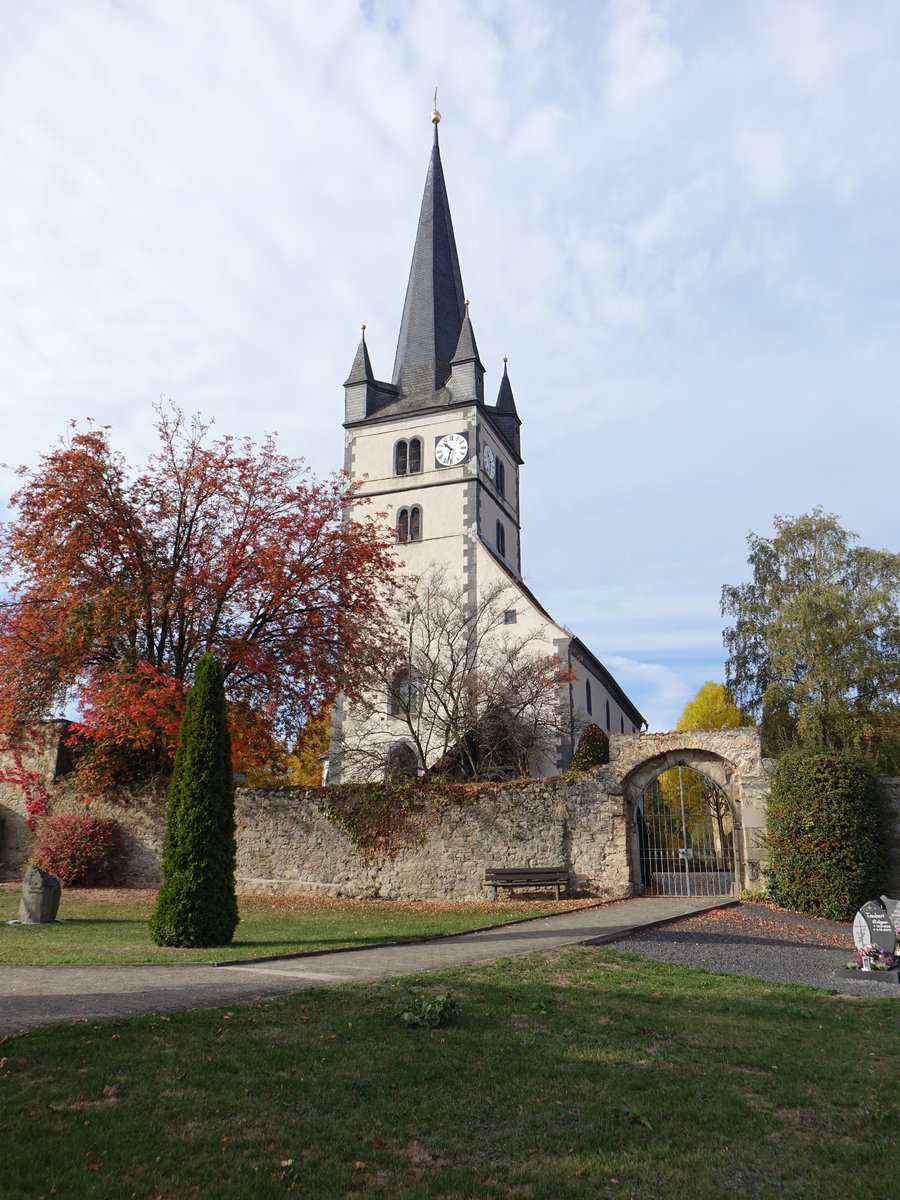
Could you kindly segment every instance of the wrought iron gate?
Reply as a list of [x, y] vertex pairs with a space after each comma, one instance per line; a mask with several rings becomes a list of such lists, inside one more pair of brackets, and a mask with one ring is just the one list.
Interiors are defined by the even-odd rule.
[[732, 894], [736, 880], [734, 836], [730, 807], [723, 791], [699, 772], [689, 767], [676, 767], [664, 772], [643, 790], [635, 815], [642, 884], [647, 894], [683, 896], [690, 895], [707, 896]]

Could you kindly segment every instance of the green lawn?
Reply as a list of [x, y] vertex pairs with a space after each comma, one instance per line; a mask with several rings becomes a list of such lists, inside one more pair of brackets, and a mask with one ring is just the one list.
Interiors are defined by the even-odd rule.
[[656, 964], [607, 948], [579, 948], [431, 975], [422, 982], [429, 995], [450, 989], [459, 1008], [452, 1024], [435, 1030], [407, 1029], [394, 1015], [403, 982], [328, 988], [247, 1007], [36, 1030], [0, 1043], [2, 1190], [6, 1200], [44, 1196], [241, 1198], [302, 1194], [313, 1197], [556, 1198], [870, 1198], [893, 1194], [900, 1101], [897, 1078], [900, 1033], [895, 1000], [845, 996]]
[[455, 904], [388, 901], [355, 901], [298, 897], [240, 897], [240, 924], [230, 947], [205, 950], [184, 950], [157, 947], [150, 941], [147, 924], [155, 899], [154, 891], [64, 889], [57, 923], [45, 926], [10, 926], [5, 923], [17, 916], [22, 886], [6, 884], [0, 888], [0, 963], [124, 963], [221, 961], [243, 958], [295, 953], [457, 932], [573, 907], [571, 902], [504, 901]]

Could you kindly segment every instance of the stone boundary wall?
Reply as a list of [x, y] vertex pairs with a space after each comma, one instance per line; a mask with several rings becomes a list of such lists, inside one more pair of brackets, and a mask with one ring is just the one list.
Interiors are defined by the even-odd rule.
[[[567, 865], [580, 892], [611, 899], [632, 895], [637, 861], [633, 807], [640, 788], [662, 769], [683, 762], [697, 767], [726, 789], [742, 839], [742, 883], [759, 887], [765, 878], [765, 806], [771, 764], [760, 758], [755, 731], [735, 730], [712, 733], [616, 735], [611, 739], [611, 764], [582, 775], [467, 788], [446, 803], [392, 859], [373, 863], [354, 847], [341, 828], [321, 813], [329, 792], [322, 789], [238, 790], [236, 796], [238, 886], [241, 891], [428, 899], [474, 899], [488, 895], [483, 882], [485, 866]], [[148, 791], [92, 804], [95, 814], [117, 818], [125, 833], [128, 856], [126, 882], [132, 886], [157, 886], [160, 876], [160, 856], [165, 820], [165, 794]], [[33, 842], [19, 788], [0, 780], [0, 880], [20, 880]], [[66, 779], [53, 783], [56, 760], [55, 728], [47, 725], [44, 740], [22, 756], [23, 767], [40, 772], [50, 794], [53, 814], [74, 809], [82, 803]], [[881, 779], [890, 814], [890, 894], [900, 895], [900, 779]]]
[[[505, 785], [485, 785], [449, 799], [390, 860], [371, 862], [353, 845], [340, 826], [323, 815], [322, 806], [329, 794], [324, 789], [237, 790], [236, 801], [238, 890], [242, 892], [449, 900], [483, 899], [490, 894], [484, 885], [485, 866], [568, 866], [580, 893], [612, 899], [630, 896], [632, 888], [628, 852], [628, 832], [622, 794], [606, 794], [608, 767], [569, 780], [562, 777]], [[98, 815], [116, 817], [125, 833], [128, 858], [126, 881], [129, 886], [158, 886], [165, 817], [165, 795], [137, 794], [124, 797], [122, 803], [95, 800], [90, 809]], [[27, 838], [19, 838], [14, 856], [0, 850], [0, 878], [20, 879], [27, 859]], [[51, 787], [53, 814], [77, 809], [82, 801], [62, 783]], [[0, 798], [4, 813], [17, 802], [7, 791]], [[22, 827], [25, 814], [19, 803]]]

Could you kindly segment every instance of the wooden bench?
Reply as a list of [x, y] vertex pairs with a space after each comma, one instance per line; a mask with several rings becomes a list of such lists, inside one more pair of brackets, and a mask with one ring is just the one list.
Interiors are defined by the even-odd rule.
[[566, 867], [540, 868], [536, 867], [514, 868], [486, 867], [485, 886], [492, 886], [493, 900], [497, 902], [498, 896], [497, 891], [498, 887], [517, 888], [546, 888], [555, 887], [557, 900], [560, 900], [560, 887], [565, 888], [568, 895], [569, 881], [569, 873]]

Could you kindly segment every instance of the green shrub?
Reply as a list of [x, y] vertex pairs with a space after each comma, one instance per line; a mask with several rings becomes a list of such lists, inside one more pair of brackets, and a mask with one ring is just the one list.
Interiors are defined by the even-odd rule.
[[114, 819], [101, 819], [84, 810], [50, 817], [44, 825], [34, 856], [35, 865], [59, 879], [62, 884], [70, 886], [89, 886], [112, 882], [122, 859], [123, 841], [120, 827]]
[[605, 732], [597, 724], [589, 724], [583, 730], [571, 765], [574, 770], [581, 771], [609, 763], [609, 740]]
[[399, 1020], [409, 1027], [437, 1028], [451, 1021], [456, 1012], [456, 1002], [449, 993], [435, 995], [430, 997], [420, 988], [407, 988], [407, 999], [399, 1003], [396, 1010]]
[[781, 757], [774, 776], [767, 821], [770, 856], [769, 887], [775, 900], [790, 909], [834, 920], [850, 920], [861, 904], [884, 891], [887, 880], [884, 799], [872, 765], [866, 759], [849, 752], [818, 752], [794, 751]]
[[236, 856], [233, 770], [221, 665], [208, 653], [197, 664], [194, 684], [188, 696], [169, 793], [166, 827], [162, 855], [162, 884], [150, 925], [151, 936], [158, 945], [196, 947], [229, 945], [238, 922], [234, 877]]

